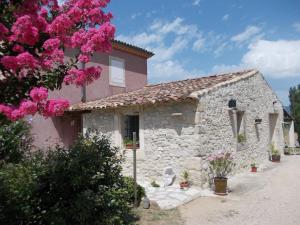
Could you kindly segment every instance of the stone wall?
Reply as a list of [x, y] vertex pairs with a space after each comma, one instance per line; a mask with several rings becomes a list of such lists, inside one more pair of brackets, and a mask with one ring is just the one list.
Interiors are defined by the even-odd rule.
[[[207, 158], [210, 154], [222, 150], [229, 151], [234, 155], [237, 165], [235, 173], [245, 170], [249, 170], [250, 164], [254, 162], [258, 164], [267, 159], [269, 152], [270, 137], [269, 118], [269, 113], [278, 113], [277, 123], [275, 128], [273, 141], [281, 151], [284, 145], [283, 140], [282, 123], [283, 119], [282, 106], [274, 93], [265, 81], [260, 75], [256, 76], [222, 87], [199, 98], [199, 104], [177, 104], [145, 108], [143, 112], [144, 122], [144, 143], [145, 147], [138, 161], [138, 175], [142, 179], [161, 181], [163, 169], [169, 165], [173, 168], [178, 178], [182, 174], [183, 170], [189, 170], [193, 184], [202, 186], [208, 184], [208, 165]], [[238, 144], [235, 132], [235, 112], [228, 110], [228, 101], [233, 98], [237, 100], [237, 106], [239, 111], [244, 111], [243, 126], [246, 138], [246, 142], [242, 144]], [[132, 174], [132, 158], [129, 157], [124, 167], [125, 173]], [[255, 124], [256, 118], [262, 119], [262, 124]]]
[[[257, 75], [211, 92], [200, 98], [200, 103], [205, 110], [199, 114], [198, 122], [195, 126], [199, 132], [200, 139], [202, 144], [198, 150], [201, 156], [202, 161], [206, 161], [207, 156], [211, 153], [221, 150], [229, 151], [233, 154], [237, 164], [236, 171], [248, 170], [251, 163], [260, 163], [269, 157], [270, 143], [274, 143], [278, 149], [282, 150], [284, 146], [284, 141], [282, 128], [283, 116], [282, 106], [277, 97], [262, 77], [261, 75]], [[246, 142], [242, 144], [237, 143], [236, 132], [236, 128], [234, 122], [236, 115], [234, 111], [228, 111], [227, 103], [231, 99], [237, 99], [237, 109], [244, 112], [242, 128], [246, 137]], [[270, 114], [278, 115], [277, 122], [274, 128], [274, 134], [272, 140], [270, 140]], [[187, 163], [186, 169], [191, 169], [191, 173], [195, 181], [199, 181], [204, 182], [198, 172], [189, 167], [189, 163]], [[207, 161], [202, 166], [202, 172], [207, 171]], [[255, 124], [255, 119], [262, 119], [261, 124]]]
[[[137, 150], [138, 156], [138, 174], [140, 178], [147, 178], [151, 181], [152, 180], [161, 181], [161, 177], [163, 170], [166, 166], [170, 166], [174, 169], [176, 174], [180, 174], [182, 165], [185, 160], [196, 153], [200, 143], [198, 136], [195, 132], [195, 113], [197, 109], [197, 104], [181, 104], [173, 104], [161, 106], [148, 107], [144, 109], [142, 113], [143, 117], [144, 149]], [[127, 160], [124, 166], [124, 172], [127, 174], [132, 174], [132, 161], [131, 152], [126, 154]]]
[[98, 111], [94, 111], [91, 113], [87, 113], [83, 114], [83, 130], [84, 134], [86, 132], [88, 128], [91, 129], [96, 129], [100, 131], [104, 134], [108, 136], [109, 138], [113, 139], [114, 129], [114, 114], [111, 112], [104, 112]]
[[[207, 158], [210, 154], [222, 150], [229, 151], [234, 155], [237, 165], [236, 172], [248, 169], [251, 163], [260, 163], [268, 158], [269, 144], [273, 141], [278, 149], [282, 150], [284, 144], [282, 126], [283, 117], [282, 106], [274, 93], [270, 88], [261, 75], [256, 75], [244, 80], [219, 88], [200, 97], [198, 103], [182, 103], [158, 105], [138, 109], [143, 123], [142, 130], [144, 139], [143, 148], [137, 151], [138, 156], [137, 167], [139, 180], [150, 180], [162, 181], [162, 175], [164, 167], [171, 166], [179, 178], [184, 170], [188, 170], [195, 185], [203, 186], [208, 184], [208, 165]], [[99, 113], [91, 113], [86, 120], [85, 126], [97, 127], [111, 135], [115, 126], [113, 125], [114, 117], [112, 113]], [[246, 136], [246, 142], [237, 144], [236, 123], [237, 118], [236, 111], [228, 110], [228, 103], [229, 99], [237, 99], [237, 109], [244, 114], [240, 128]], [[132, 174], [132, 151], [125, 151], [126, 161], [123, 168], [126, 175]], [[272, 141], [270, 141], [270, 114], [274, 121], [277, 117], [277, 123], [272, 125], [274, 132]], [[255, 124], [255, 119], [262, 119], [261, 124]]]

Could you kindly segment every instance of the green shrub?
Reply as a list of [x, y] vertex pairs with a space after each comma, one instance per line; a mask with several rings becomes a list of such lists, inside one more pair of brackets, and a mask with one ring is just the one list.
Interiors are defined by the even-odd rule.
[[[124, 177], [124, 186], [128, 193], [128, 198], [129, 202], [133, 204], [134, 202], [135, 197], [134, 192], [134, 179], [131, 177]], [[139, 185], [137, 185], [137, 197], [138, 203], [140, 203], [142, 198], [145, 197], [145, 191], [143, 187]]]
[[32, 139], [30, 135], [30, 128], [28, 124], [24, 121], [19, 121], [15, 122], [9, 122], [1, 123], [0, 130], [0, 166], [4, 163], [18, 163], [23, 159], [25, 154], [29, 151], [31, 147]]
[[43, 161], [39, 154], [37, 154], [31, 159], [18, 164], [11, 164], [13, 163], [4, 164], [0, 171], [0, 224], [14, 225], [27, 224], [39, 224], [34, 221], [38, 221], [42, 213], [40, 209], [39, 199], [34, 197], [39, 187], [38, 182], [39, 176], [44, 172], [44, 168]]
[[[37, 157], [28, 159], [21, 163], [16, 165], [8, 164], [4, 166], [0, 173], [0, 224], [12, 225], [31, 224], [48, 225], [52, 224], [57, 225], [117, 225], [128, 224], [127, 218], [131, 215], [132, 191], [132, 182], [125, 178], [121, 174], [121, 160], [117, 155], [118, 149], [111, 147], [110, 143], [105, 137], [97, 135], [88, 135], [84, 138], [80, 138], [76, 144], [68, 149], [57, 146], [55, 150], [48, 153], [43, 157]], [[140, 189], [140, 197], [144, 194]]]
[[237, 140], [238, 138], [238, 143], [242, 143], [246, 142], [246, 138], [245, 134], [238, 134]]

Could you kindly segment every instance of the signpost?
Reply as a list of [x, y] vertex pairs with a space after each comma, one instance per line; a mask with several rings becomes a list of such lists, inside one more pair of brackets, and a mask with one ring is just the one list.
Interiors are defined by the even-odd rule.
[[137, 207], [138, 207], [137, 196], [137, 181], [136, 164], [136, 132], [133, 132], [133, 169], [134, 185], [134, 206]]

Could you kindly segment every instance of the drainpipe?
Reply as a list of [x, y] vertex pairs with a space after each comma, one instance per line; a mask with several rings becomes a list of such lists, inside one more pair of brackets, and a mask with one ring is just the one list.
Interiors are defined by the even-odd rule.
[[[86, 102], [86, 84], [83, 84], [82, 88], [81, 86], [81, 102], [84, 103]], [[81, 119], [81, 134], [85, 135], [84, 122], [84, 115], [82, 114], [80, 115]], [[83, 61], [80, 65], [80, 69], [84, 70], [85, 68], [85, 64]]]
[[[86, 102], [86, 84], [83, 84], [81, 91], [81, 102], [84, 102], [82, 103]], [[81, 67], [82, 70], [86, 69], [85, 68], [85, 64], [86, 63], [82, 62], [80, 67]]]

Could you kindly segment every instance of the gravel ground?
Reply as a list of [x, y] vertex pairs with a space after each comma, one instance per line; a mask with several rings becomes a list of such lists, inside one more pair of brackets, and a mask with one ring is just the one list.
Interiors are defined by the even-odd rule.
[[231, 193], [225, 197], [201, 197], [179, 208], [186, 225], [259, 225], [300, 225], [300, 156], [295, 155], [293, 156], [282, 156], [282, 160], [280, 164], [272, 163], [266, 168], [256, 174], [247, 173], [233, 178], [229, 180], [229, 186]]

